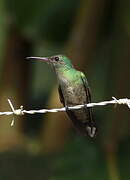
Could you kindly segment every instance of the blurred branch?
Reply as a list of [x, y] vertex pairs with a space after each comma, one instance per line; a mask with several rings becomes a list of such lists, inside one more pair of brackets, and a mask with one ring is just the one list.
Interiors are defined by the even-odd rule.
[[83, 67], [86, 71], [86, 67], [90, 67], [95, 53], [98, 47], [100, 37], [100, 33], [102, 25], [102, 22], [105, 14], [105, 10], [109, 7], [110, 2], [109, 1], [101, 0], [95, 1], [97, 0], [90, 1], [92, 0], [83, 0], [75, 21], [68, 43], [66, 50], [66, 52], [72, 59], [75, 66], [77, 66], [82, 69]]
[[106, 151], [105, 149], [106, 154], [107, 164], [109, 175], [109, 179], [112, 180], [119, 180], [120, 179], [119, 176], [117, 164], [117, 152], [115, 150], [118, 148], [116, 147], [113, 148], [113, 144], [111, 147], [107, 147]]
[[[4, 52], [3, 61], [3, 65], [1, 73], [1, 78], [0, 85], [1, 83], [0, 89], [1, 99], [0, 104], [0, 108], [3, 112], [7, 107], [8, 109], [7, 105], [4, 100], [8, 97], [15, 97], [15, 102], [17, 106], [20, 102], [26, 104], [27, 98], [28, 87], [29, 85], [28, 80], [29, 76], [28, 76], [30, 64], [29, 63], [24, 61], [24, 58], [30, 54], [31, 52], [31, 43], [22, 33], [17, 26], [13, 23], [10, 24], [8, 24], [8, 33], [6, 37], [5, 47]], [[23, 126], [22, 128], [23, 122], [23, 118], [25, 117], [18, 117], [19, 120], [13, 130], [12, 129], [8, 124], [7, 119], [8, 121], [8, 117], [2, 117], [3, 121], [0, 121], [0, 151], [3, 150], [11, 148], [15, 146], [20, 146], [24, 144], [24, 136], [22, 132]]]

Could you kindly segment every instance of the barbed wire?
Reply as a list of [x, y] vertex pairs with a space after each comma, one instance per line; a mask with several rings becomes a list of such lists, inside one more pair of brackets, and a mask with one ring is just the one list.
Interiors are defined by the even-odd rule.
[[[24, 110], [23, 106], [19, 106], [21, 107], [19, 109], [15, 109], [10, 99], [8, 99], [8, 102], [11, 109], [11, 111], [5, 112], [0, 112], [0, 115], [13, 115], [13, 118], [11, 122], [11, 126], [15, 125], [14, 124], [14, 119], [15, 121], [14, 117], [15, 115], [17, 116], [21, 116], [27, 114], [45, 113], [54, 112], [52, 113], [57, 112], [62, 112], [66, 111], [66, 108], [65, 107], [61, 108], [48, 109], [34, 110]], [[122, 105], [126, 105], [129, 109], [130, 107], [130, 99], [126, 98], [118, 99], [114, 97], [112, 97], [112, 100], [99, 102], [97, 103], [91, 103], [79, 105], [74, 106], [70, 107], [68, 107], [68, 110], [76, 109], [80, 109], [84, 107], [84, 106], [91, 107], [100, 106], [104, 106], [112, 104], [119, 105], [117, 104]]]

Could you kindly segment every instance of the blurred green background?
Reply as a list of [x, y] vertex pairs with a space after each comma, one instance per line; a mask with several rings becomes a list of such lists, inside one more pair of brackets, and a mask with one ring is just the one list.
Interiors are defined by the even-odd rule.
[[[58, 96], [57, 89], [57, 83], [55, 75], [50, 67], [42, 62], [30, 61], [24, 59], [28, 56], [49, 56], [59, 54], [65, 54], [71, 58], [75, 67], [86, 73], [92, 92], [92, 101], [97, 102], [105, 100], [110, 100], [113, 95], [117, 98], [130, 97], [129, 73], [130, 61], [130, 1], [126, 0], [92, 0], [24, 0], [20, 1], [14, 0], [0, 0], [0, 82], [0, 111], [11, 111], [6, 98], [10, 98], [15, 108], [19, 108], [22, 104], [26, 110], [32, 109], [53, 108], [61, 106]], [[94, 107], [94, 117], [98, 126], [98, 134], [95, 139], [79, 136], [72, 127], [71, 123], [65, 113], [53, 113], [41, 115], [26, 115], [22, 117], [15, 117], [15, 124], [12, 128], [10, 124], [12, 116], [0, 116], [0, 179], [5, 180], [20, 180], [24, 179], [39, 180], [82, 180], [86, 179], [93, 180], [126, 180], [130, 179], [130, 119], [129, 121], [130, 112], [128, 108], [124, 106], [118, 106], [115, 108], [111, 106], [104, 107]]]

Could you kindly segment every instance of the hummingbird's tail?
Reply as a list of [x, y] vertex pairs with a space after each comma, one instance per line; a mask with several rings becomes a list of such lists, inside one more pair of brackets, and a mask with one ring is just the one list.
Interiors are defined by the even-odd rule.
[[[91, 108], [87, 108], [87, 112], [90, 112], [87, 115], [89, 116], [85, 116], [86, 121], [83, 122], [82, 116], [82, 112], [84, 117], [84, 111], [79, 109], [80, 110], [66, 110], [66, 111], [68, 115], [72, 121], [74, 125], [74, 126], [78, 131], [81, 135], [88, 136], [92, 138], [94, 138], [95, 137], [97, 133], [97, 129], [96, 124], [93, 120], [92, 117], [92, 113], [90, 109]], [[90, 115], [91, 113], [91, 117]]]
[[95, 124], [96, 123], [90, 122], [89, 121], [86, 125], [86, 130], [88, 135], [92, 138], [96, 136], [97, 132], [97, 128]]
[[90, 136], [92, 138], [96, 136], [97, 132], [97, 127], [95, 121], [93, 119], [93, 115], [92, 108], [89, 108], [85, 105], [87, 104], [84, 105], [86, 116], [87, 121], [85, 123], [85, 129], [87, 132], [88, 136]]

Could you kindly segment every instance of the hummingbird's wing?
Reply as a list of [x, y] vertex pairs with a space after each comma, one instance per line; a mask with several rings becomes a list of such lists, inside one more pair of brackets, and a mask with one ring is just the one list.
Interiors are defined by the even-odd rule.
[[[87, 103], [91, 103], [91, 95], [89, 86], [85, 75], [82, 71], [81, 73], [81, 77], [84, 87], [86, 94], [86, 101]], [[88, 108], [90, 117], [91, 122], [92, 120], [92, 108]]]
[[65, 103], [62, 91], [61, 86], [59, 84], [58, 90], [59, 94], [60, 101], [65, 107]]
[[[87, 80], [85, 74], [81, 72], [81, 77], [84, 87], [86, 94], [86, 101], [87, 103], [91, 103], [91, 97], [90, 88], [89, 88]], [[89, 114], [90, 119], [89, 120], [89, 125], [91, 128], [90, 132], [91, 131], [90, 133], [93, 135], [96, 134], [97, 129], [96, 124], [93, 119], [92, 114], [92, 108], [87, 108], [87, 110]], [[88, 130], [89, 132], [89, 129]]]
[[[82, 71], [81, 73], [81, 77], [84, 87], [86, 94], [86, 101], [87, 103], [91, 103], [91, 95], [89, 86], [85, 75]], [[91, 108], [90, 107], [90, 109], [91, 109]]]

